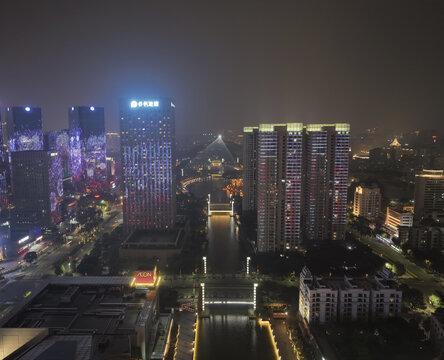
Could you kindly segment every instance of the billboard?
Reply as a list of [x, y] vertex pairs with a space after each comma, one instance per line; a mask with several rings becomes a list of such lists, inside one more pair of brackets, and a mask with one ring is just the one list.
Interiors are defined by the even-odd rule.
[[135, 271], [135, 280], [134, 285], [137, 286], [155, 286], [157, 278], [157, 271], [156, 266], [154, 269], [150, 270]]

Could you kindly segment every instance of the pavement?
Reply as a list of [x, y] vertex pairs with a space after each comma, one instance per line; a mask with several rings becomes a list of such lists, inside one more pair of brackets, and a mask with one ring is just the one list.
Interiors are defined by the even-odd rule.
[[296, 360], [297, 356], [292, 343], [286, 320], [284, 319], [271, 319], [270, 321], [273, 331], [279, 352], [279, 354], [282, 360]]

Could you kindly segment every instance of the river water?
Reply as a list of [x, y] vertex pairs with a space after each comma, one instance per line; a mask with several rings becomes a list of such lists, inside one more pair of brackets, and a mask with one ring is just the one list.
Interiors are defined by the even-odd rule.
[[[274, 359], [273, 348], [266, 329], [258, 326], [255, 320], [250, 320], [247, 311], [230, 307], [229, 309], [223, 308], [216, 310], [212, 309], [209, 317], [200, 319], [197, 355], [197, 360], [265, 360]], [[244, 269], [244, 255], [239, 241], [237, 227], [234, 219], [228, 215], [211, 215], [208, 221], [208, 248], [207, 259], [209, 272], [221, 274], [232, 274]], [[223, 182], [215, 182], [194, 184], [190, 189], [196, 196], [203, 196], [211, 192], [211, 201], [224, 202], [229, 202], [222, 190]]]

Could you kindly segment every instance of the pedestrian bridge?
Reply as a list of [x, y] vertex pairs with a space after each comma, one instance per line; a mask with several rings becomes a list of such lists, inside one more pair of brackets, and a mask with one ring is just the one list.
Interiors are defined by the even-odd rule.
[[198, 308], [200, 312], [204, 312], [213, 306], [223, 307], [236, 306], [246, 306], [256, 311], [257, 289], [258, 283], [248, 284], [237, 284], [233, 283], [229, 284], [213, 283], [208, 283], [202, 282], [199, 289]]

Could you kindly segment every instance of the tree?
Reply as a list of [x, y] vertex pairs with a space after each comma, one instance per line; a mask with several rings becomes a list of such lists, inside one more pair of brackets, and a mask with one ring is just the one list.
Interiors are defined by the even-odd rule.
[[424, 297], [422, 292], [414, 288], [410, 288], [408, 285], [404, 284], [403, 283], [400, 287], [403, 293], [403, 300], [405, 304], [409, 307], [413, 309], [425, 309], [425, 304]]
[[432, 305], [435, 309], [441, 307], [442, 303], [441, 298], [442, 297], [437, 294], [432, 294], [429, 298], [429, 300]]

